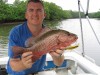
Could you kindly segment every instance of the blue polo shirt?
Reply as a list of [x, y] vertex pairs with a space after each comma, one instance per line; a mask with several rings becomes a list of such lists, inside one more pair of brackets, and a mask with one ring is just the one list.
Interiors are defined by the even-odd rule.
[[[25, 42], [28, 38], [32, 37], [32, 34], [29, 29], [27, 25], [27, 22], [26, 22], [22, 24], [14, 27], [11, 31], [9, 35], [9, 41], [8, 46], [9, 44], [8, 49], [8, 54], [9, 58], [12, 58], [14, 54], [11, 48], [13, 46], [18, 46], [25, 47]], [[16, 72], [12, 70], [10, 64], [9, 66], [9, 62], [8, 60], [7, 66], [7, 70], [8, 74], [15, 75], [27, 75], [28, 74], [37, 72], [42, 71], [45, 63], [46, 57], [46, 55], [44, 55], [32, 65], [32, 68], [24, 70], [20, 72]]]

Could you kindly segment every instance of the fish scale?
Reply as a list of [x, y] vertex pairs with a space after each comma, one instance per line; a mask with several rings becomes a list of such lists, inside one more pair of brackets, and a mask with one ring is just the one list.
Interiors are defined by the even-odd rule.
[[[75, 43], [78, 38], [77, 35], [64, 30], [51, 30], [43, 34], [37, 38], [34, 39], [36, 40], [33, 40], [29, 38], [30, 39], [29, 43], [27, 40], [28, 45], [30, 46], [30, 44], [33, 44], [31, 47], [27, 48], [22, 48], [22, 47], [18, 49], [20, 50], [19, 51], [21, 52], [15, 53], [16, 55], [21, 54], [27, 51], [32, 51], [33, 55], [32, 59], [33, 61], [33, 62], [37, 60], [44, 55], [49, 52], [53, 50], [56, 50], [61, 48], [62, 47], [67, 47], [74, 43], [74, 41]], [[18, 48], [13, 46], [13, 52], [15, 52], [15, 48], [16, 49]], [[21, 48], [23, 49], [21, 51]], [[30, 42], [31, 41], [33, 42]]]

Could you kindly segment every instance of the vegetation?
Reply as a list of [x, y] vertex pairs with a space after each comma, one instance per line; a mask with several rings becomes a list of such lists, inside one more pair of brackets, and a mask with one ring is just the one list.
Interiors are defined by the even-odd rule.
[[[0, 0], [0, 23], [8, 22], [23, 21], [25, 20], [25, 17], [24, 16], [26, 8], [25, 9], [27, 1], [14, 0], [16, 1], [12, 4], [8, 4], [5, 2], [2, 1], [4, 0]], [[53, 3], [45, 2], [44, 3], [45, 11], [47, 15], [46, 18], [46, 20], [58, 20], [65, 19], [74, 18], [78, 18], [78, 12], [77, 11], [65, 10], [64, 10], [60, 7]], [[95, 18], [100, 18], [100, 11], [95, 13], [90, 13], [89, 16]], [[81, 12], [82, 17], [84, 17], [83, 12]]]
[[100, 18], [100, 11], [92, 13], [91, 14], [90, 12], [89, 17], [94, 18]]

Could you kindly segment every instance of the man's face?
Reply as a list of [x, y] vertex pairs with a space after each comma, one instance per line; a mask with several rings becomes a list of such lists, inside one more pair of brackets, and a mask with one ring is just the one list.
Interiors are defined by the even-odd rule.
[[41, 3], [37, 3], [31, 2], [27, 5], [27, 8], [25, 16], [28, 22], [28, 24], [35, 25], [41, 25], [45, 17], [45, 14], [44, 9]]

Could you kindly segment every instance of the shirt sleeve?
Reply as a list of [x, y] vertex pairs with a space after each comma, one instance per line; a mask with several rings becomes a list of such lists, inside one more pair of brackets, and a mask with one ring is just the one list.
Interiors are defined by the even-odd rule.
[[9, 40], [8, 45], [8, 56], [11, 58], [13, 58], [14, 54], [12, 50], [12, 46], [19, 46], [18, 42], [19, 36], [18, 30], [15, 28], [17, 27], [13, 28], [10, 32], [8, 39]]

